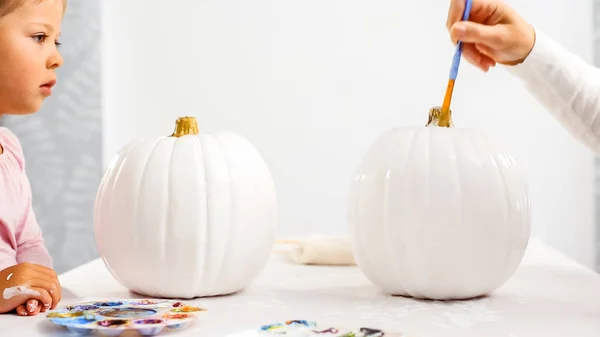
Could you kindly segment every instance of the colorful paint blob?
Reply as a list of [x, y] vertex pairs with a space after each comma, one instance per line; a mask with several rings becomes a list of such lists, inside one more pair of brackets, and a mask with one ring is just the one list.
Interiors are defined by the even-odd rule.
[[119, 306], [123, 305], [123, 302], [117, 301], [113, 301], [115, 302], [96, 302], [95, 305], [101, 307], [110, 307]]
[[328, 329], [320, 331], [315, 331], [316, 333], [323, 334], [335, 334], [339, 332], [340, 331], [336, 328], [328, 328]]
[[101, 315], [106, 317], [121, 318], [137, 318], [155, 315], [157, 311], [153, 309], [147, 309], [131, 307], [127, 307], [123, 308], [116, 308], [108, 310], [104, 310], [97, 312]]
[[258, 335], [262, 336], [269, 335], [275, 335], [279, 336], [283, 335], [298, 336], [333, 337], [403, 337], [402, 333], [385, 331], [378, 329], [363, 327], [351, 327], [335, 326], [331, 324], [325, 324], [304, 320], [289, 320], [287, 321], [263, 325], [258, 330]]
[[83, 305], [69, 306], [66, 308], [70, 311], [85, 311], [97, 309], [99, 308], [99, 306], [87, 304], [81, 304]]
[[301, 325], [309, 327], [315, 326], [316, 324], [315, 322], [311, 322], [304, 320], [291, 320], [284, 323], [287, 325]]
[[190, 317], [190, 315], [189, 314], [181, 313], [171, 314], [173, 313], [166, 313], [164, 316], [164, 318], [169, 319], [178, 319], [176, 320], [182, 319], [186, 319]]
[[75, 311], [77, 312], [52, 312], [47, 315], [47, 318], [71, 318], [84, 315], [84, 313], [80, 311]]
[[145, 325], [152, 324], [161, 324], [165, 322], [165, 320], [157, 318], [152, 318], [150, 319], [143, 319], [134, 321], [134, 324], [141, 324]]
[[286, 330], [290, 330], [287, 328], [292, 328], [299, 327], [306, 328], [315, 327], [316, 323], [311, 321], [303, 320], [289, 320], [282, 323], [276, 323], [272, 324], [264, 325], [260, 328], [260, 330], [265, 331], [271, 331], [284, 329]]
[[137, 300], [130, 303], [130, 305], [141, 306], [145, 306], [156, 305], [165, 302], [164, 300], [158, 300], [145, 299], [141, 300]]
[[362, 327], [364, 328], [360, 328], [359, 331], [364, 334], [365, 337], [379, 337], [384, 335], [383, 331], [378, 329], [366, 328]]
[[51, 321], [56, 324], [61, 325], [79, 325], [92, 323], [96, 321], [96, 319], [93, 315], [91, 316], [70, 317], [66, 318], [52, 318]]
[[[206, 308], [177, 301], [148, 299], [148, 300], [133, 299], [127, 300], [96, 301], [64, 306], [63, 308], [50, 311], [46, 316], [50, 322], [64, 327], [68, 330], [77, 334], [86, 334], [93, 330], [101, 330], [101, 335], [112, 336], [118, 336], [128, 330], [136, 330], [140, 335], [149, 336], [159, 334], [166, 328], [184, 328], [192, 324], [198, 313], [208, 310]], [[180, 312], [172, 312], [176, 309]]]
[[96, 323], [100, 326], [105, 327], [115, 327], [128, 325], [130, 322], [129, 320], [121, 319], [108, 319], [110, 320], [105, 320], [99, 321]]
[[190, 306], [183, 306], [176, 308], [171, 310], [171, 311], [176, 312], [196, 312], [203, 311], [203, 309], [198, 307]]

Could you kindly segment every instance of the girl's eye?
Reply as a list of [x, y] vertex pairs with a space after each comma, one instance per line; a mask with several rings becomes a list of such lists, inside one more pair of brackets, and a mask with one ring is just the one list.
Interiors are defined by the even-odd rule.
[[33, 38], [36, 42], [40, 43], [44, 43], [47, 37], [48, 36], [44, 34], [40, 34], [38, 35], [34, 35]]
[[61, 46], [61, 42], [57, 41], [55, 41], [55, 44], [57, 48]]

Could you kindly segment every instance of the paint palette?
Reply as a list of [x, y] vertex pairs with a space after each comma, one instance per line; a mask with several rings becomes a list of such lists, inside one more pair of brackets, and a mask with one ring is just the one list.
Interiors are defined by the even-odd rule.
[[291, 320], [272, 324], [262, 325], [256, 335], [261, 336], [277, 335], [302, 336], [341, 337], [401, 337], [405, 335], [395, 332], [385, 331], [380, 329], [363, 327], [346, 327], [336, 326], [329, 324], [323, 324], [312, 321], [302, 320]]
[[52, 323], [63, 326], [70, 331], [76, 334], [83, 335], [97, 330], [101, 335], [116, 337], [129, 330], [133, 330], [144, 336], [150, 336], [160, 334], [165, 328], [172, 329], [183, 329], [192, 324], [198, 314], [208, 310], [203, 307], [191, 305], [179, 301], [156, 299], [133, 299], [129, 300], [94, 301], [71, 305], [48, 312], [46, 318]]

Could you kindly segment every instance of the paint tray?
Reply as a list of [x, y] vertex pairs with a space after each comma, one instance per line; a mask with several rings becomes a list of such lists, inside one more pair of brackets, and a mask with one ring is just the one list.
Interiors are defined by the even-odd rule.
[[116, 337], [129, 330], [137, 331], [140, 335], [147, 336], [158, 335], [166, 329], [183, 329], [188, 327], [197, 319], [198, 315], [207, 310], [205, 307], [187, 304], [180, 301], [157, 299], [132, 299], [128, 300], [94, 301], [76, 304], [49, 311], [46, 317], [50, 322], [61, 326], [78, 335], [86, 335], [96, 330], [100, 335]]

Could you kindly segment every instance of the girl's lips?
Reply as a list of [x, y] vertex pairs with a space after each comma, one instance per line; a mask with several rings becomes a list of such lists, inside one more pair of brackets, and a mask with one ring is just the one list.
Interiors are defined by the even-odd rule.
[[52, 80], [40, 86], [40, 88], [43, 94], [47, 96], [50, 96], [52, 93], [52, 87], [56, 84], [56, 80]]
[[56, 83], [56, 80], [54, 79], [42, 85], [43, 86], [47, 87], [51, 89]]

